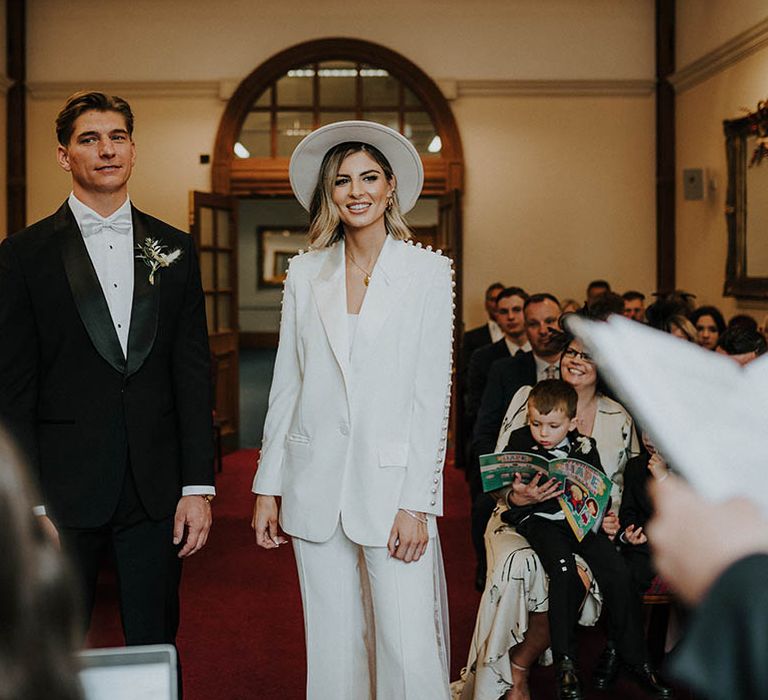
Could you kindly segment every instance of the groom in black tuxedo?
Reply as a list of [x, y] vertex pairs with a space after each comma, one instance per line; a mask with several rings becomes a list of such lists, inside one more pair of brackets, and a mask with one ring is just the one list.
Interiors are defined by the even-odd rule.
[[127, 186], [135, 158], [132, 110], [124, 100], [93, 92], [73, 94], [57, 118], [58, 163], [72, 177], [72, 194], [57, 212], [3, 241], [0, 247], [0, 419], [10, 427], [38, 477], [44, 501], [37, 510], [44, 526], [61, 538], [82, 579], [87, 617], [92, 609], [99, 561], [109, 546], [115, 551], [123, 627], [127, 644], [174, 643], [179, 621], [178, 589], [182, 560], [204, 547], [211, 524], [211, 504], [214, 491], [209, 355], [204, 300], [198, 264], [191, 237], [131, 206]]

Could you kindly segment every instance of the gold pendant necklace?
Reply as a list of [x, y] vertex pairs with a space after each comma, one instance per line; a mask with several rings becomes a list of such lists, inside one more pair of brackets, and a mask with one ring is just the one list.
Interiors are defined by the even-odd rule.
[[352, 253], [348, 251], [349, 259], [358, 269], [364, 273], [364, 284], [367, 288], [369, 285], [372, 274], [372, 271], [370, 272], [366, 270], [356, 262]]

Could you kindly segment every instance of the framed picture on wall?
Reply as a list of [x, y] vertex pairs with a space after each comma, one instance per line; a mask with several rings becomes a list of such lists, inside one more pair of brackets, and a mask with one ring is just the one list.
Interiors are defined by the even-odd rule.
[[256, 268], [258, 272], [257, 277], [257, 285], [259, 289], [281, 287], [285, 279], [289, 260], [301, 249], [307, 247], [307, 229], [303, 227], [290, 227], [262, 226], [257, 228], [257, 255]]

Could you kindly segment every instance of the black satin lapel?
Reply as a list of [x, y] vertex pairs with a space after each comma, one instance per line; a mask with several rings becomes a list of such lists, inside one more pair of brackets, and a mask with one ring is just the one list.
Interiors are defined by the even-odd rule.
[[[159, 287], [162, 283], [163, 274], [155, 274], [154, 284], [150, 284], [149, 279], [150, 269], [145, 262], [134, 256], [134, 288], [128, 344], [127, 375], [133, 374], [142, 366], [154, 344], [157, 330], [159, 309]], [[147, 230], [143, 214], [132, 207], [134, 251], [139, 242], [143, 243], [146, 237], [158, 237]]]
[[67, 203], [56, 213], [55, 224], [56, 234], [60, 244], [64, 267], [79, 315], [93, 344], [98, 352], [113, 368], [122, 373], [125, 369], [125, 360], [106, 300], [80, 231]]

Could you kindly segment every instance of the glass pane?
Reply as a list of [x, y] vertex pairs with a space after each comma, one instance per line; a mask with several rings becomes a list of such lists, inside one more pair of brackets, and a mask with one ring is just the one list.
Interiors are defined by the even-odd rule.
[[217, 247], [227, 247], [230, 245], [229, 226], [229, 211], [221, 209], [217, 209], [216, 212], [217, 234]]
[[237, 157], [245, 158], [252, 157], [271, 157], [271, 116], [269, 112], [251, 112], [245, 119], [238, 142], [244, 151], [235, 146], [235, 153]]
[[217, 330], [227, 330], [232, 328], [231, 321], [231, 300], [230, 295], [226, 294], [217, 295], [216, 302], [218, 313], [217, 326]]
[[322, 126], [333, 122], [345, 120], [352, 120], [356, 119], [356, 112], [352, 111], [348, 112], [337, 112], [320, 112], [319, 117], [319, 125]]
[[226, 253], [221, 253], [217, 256], [218, 278], [218, 289], [231, 289], [230, 268], [230, 254]]
[[208, 251], [202, 251], [200, 255], [201, 277], [203, 289], [208, 291], [215, 289], [214, 274], [214, 261], [215, 253]]
[[277, 104], [282, 107], [291, 106], [311, 106], [313, 102], [312, 94], [313, 86], [312, 70], [304, 68], [289, 71], [286, 75], [278, 80], [276, 84], [277, 96], [276, 94]]
[[319, 87], [320, 91], [319, 102], [320, 106], [354, 106], [356, 102], [356, 81], [357, 71], [355, 63], [343, 61], [330, 61], [319, 64]]
[[363, 119], [381, 123], [399, 132], [399, 118], [397, 112], [363, 112]]
[[367, 66], [361, 69], [363, 98], [363, 107], [383, 107], [398, 108], [398, 89], [399, 81], [383, 70]]
[[404, 106], [421, 106], [422, 103], [410, 89], [404, 86]]
[[286, 112], [277, 112], [277, 156], [290, 156], [296, 146], [302, 138], [312, 131], [313, 123], [312, 113], [308, 112]]
[[254, 103], [254, 107], [269, 107], [271, 104], [271, 95], [272, 87], [269, 87], [258, 97]]
[[205, 298], [207, 325], [209, 335], [215, 331], [214, 320], [214, 309], [215, 297], [212, 295], [206, 295]]
[[206, 246], [213, 245], [213, 211], [209, 208], [201, 207], [198, 211], [199, 220], [200, 242], [200, 246]]
[[428, 156], [440, 156], [441, 144], [429, 114], [425, 112], [406, 112], [405, 117], [404, 134], [414, 145], [419, 153]]

